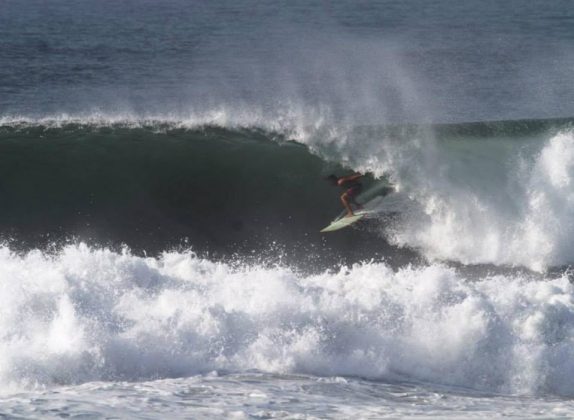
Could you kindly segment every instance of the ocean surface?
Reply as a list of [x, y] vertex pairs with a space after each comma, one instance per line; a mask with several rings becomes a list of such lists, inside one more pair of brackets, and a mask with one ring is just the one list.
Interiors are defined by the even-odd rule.
[[[4, 0], [0, 5], [0, 418], [497, 418], [573, 418], [574, 412], [574, 10], [571, 1], [314, 1]], [[338, 190], [324, 180], [330, 174], [342, 175], [362, 171], [367, 194], [376, 195], [393, 184], [397, 190], [382, 199], [378, 215], [330, 235], [318, 232], [342, 211]]]

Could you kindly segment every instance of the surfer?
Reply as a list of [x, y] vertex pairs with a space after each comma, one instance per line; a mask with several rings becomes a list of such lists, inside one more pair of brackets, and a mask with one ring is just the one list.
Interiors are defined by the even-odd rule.
[[352, 175], [343, 177], [338, 177], [333, 174], [330, 175], [326, 178], [334, 185], [342, 187], [346, 191], [341, 196], [341, 200], [347, 212], [346, 218], [354, 215], [351, 204], [355, 206], [359, 209], [363, 207], [358, 203], [357, 203], [355, 198], [362, 190], [362, 185], [359, 180], [363, 175], [358, 173]]

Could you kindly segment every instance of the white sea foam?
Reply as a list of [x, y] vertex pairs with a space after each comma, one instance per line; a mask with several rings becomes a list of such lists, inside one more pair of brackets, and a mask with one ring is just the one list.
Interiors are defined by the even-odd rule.
[[550, 267], [574, 263], [574, 248], [571, 244], [574, 226], [574, 131], [567, 130], [534, 139], [520, 139], [510, 146], [507, 139], [468, 142], [459, 146], [463, 150], [456, 153], [448, 150], [451, 146], [433, 140], [423, 145], [430, 151], [407, 154], [413, 159], [396, 159], [388, 165], [406, 187], [405, 191], [413, 201], [405, 209], [402, 223], [389, 231], [390, 238], [397, 244], [411, 246], [422, 251], [426, 257], [458, 261], [468, 264], [485, 263], [500, 265], [521, 265], [540, 272]]
[[452, 418], [572, 418], [573, 408], [568, 400], [557, 397], [516, 397], [478, 392], [469, 389], [429, 386], [418, 383], [388, 383], [341, 377], [324, 378], [305, 375], [281, 375], [258, 372], [219, 374], [213, 372], [205, 375], [195, 375], [191, 377], [138, 382], [94, 382], [28, 391], [13, 395], [0, 395], [0, 413], [7, 417], [36, 419], [71, 417], [137, 418], [144, 417], [148, 419], [279, 418], [310, 419], [321, 418], [413, 418], [421, 419]]
[[497, 392], [574, 395], [574, 356], [571, 343], [574, 338], [574, 313], [573, 288], [567, 277], [544, 279], [499, 275], [470, 280], [446, 266], [407, 267], [394, 271], [383, 263], [364, 263], [332, 273], [304, 276], [285, 268], [235, 267], [198, 258], [191, 253], [166, 253], [160, 258], [146, 258], [78, 245], [67, 247], [54, 257], [35, 251], [20, 257], [3, 248], [0, 254], [0, 383], [3, 390], [103, 380], [142, 380], [185, 376], [212, 371], [242, 372], [253, 369], [273, 373], [304, 373], [323, 376], [356, 376], [383, 380], [404, 379]]

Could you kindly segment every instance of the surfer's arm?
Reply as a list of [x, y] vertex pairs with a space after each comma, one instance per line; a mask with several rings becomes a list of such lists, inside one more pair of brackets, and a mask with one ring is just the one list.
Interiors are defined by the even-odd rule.
[[345, 182], [352, 181], [356, 180], [364, 176], [363, 174], [358, 173], [348, 176], [339, 178], [338, 183], [340, 185]]

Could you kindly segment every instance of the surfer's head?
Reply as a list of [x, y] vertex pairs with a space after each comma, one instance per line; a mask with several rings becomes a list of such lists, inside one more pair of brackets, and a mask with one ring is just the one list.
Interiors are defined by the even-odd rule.
[[328, 176], [325, 179], [332, 183], [334, 185], [338, 185], [338, 177], [336, 175], [332, 174]]

